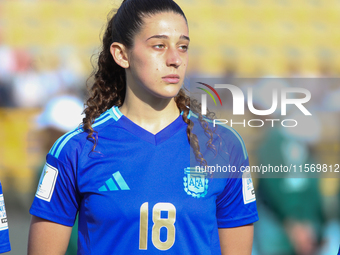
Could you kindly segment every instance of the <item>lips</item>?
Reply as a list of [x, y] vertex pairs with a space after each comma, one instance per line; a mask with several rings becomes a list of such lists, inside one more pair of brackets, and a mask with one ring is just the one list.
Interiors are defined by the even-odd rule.
[[178, 83], [180, 79], [179, 75], [176, 75], [173, 74], [169, 75], [162, 77], [163, 80], [168, 83], [174, 84]]

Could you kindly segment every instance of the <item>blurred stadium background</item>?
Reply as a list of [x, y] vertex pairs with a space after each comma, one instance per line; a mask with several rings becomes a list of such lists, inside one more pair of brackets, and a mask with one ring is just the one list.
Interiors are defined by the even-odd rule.
[[[47, 152], [45, 145], [46, 136], [38, 126], [36, 119], [51, 99], [66, 94], [76, 96], [82, 100], [86, 98], [86, 81], [92, 71], [91, 58], [94, 64], [100, 47], [100, 36], [103, 31], [108, 11], [120, 5], [119, 0], [0, 0], [0, 179], [3, 186], [11, 238], [12, 250], [9, 254], [25, 254], [30, 216], [28, 210], [33, 198], [39, 174]], [[183, 8], [189, 22], [191, 44], [188, 76], [221, 77], [262, 77], [266, 76], [287, 77], [340, 77], [340, 0], [334, 0], [209, 0], [178, 0], [177, 3]], [[322, 209], [326, 215], [323, 227], [324, 242], [318, 254], [330, 254], [334, 244], [326, 238], [331, 234], [340, 240], [339, 219], [339, 179], [324, 179], [319, 182], [318, 189], [322, 197]], [[317, 162], [331, 164], [340, 163], [340, 131], [339, 115], [332, 115], [328, 118], [320, 114], [329, 125], [324, 125], [319, 139], [312, 147]], [[257, 163], [257, 146], [263, 137], [263, 132], [252, 129], [239, 130], [245, 141], [253, 164]], [[335, 85], [328, 92], [337, 91], [340, 87]]]

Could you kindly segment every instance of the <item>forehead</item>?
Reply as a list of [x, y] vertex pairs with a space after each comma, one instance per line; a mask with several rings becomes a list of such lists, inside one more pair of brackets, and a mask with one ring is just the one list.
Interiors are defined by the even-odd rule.
[[149, 37], [155, 35], [181, 36], [182, 35], [188, 36], [188, 26], [183, 16], [179, 14], [171, 12], [163, 12], [155, 14], [143, 18], [143, 24], [137, 36], [144, 37]]

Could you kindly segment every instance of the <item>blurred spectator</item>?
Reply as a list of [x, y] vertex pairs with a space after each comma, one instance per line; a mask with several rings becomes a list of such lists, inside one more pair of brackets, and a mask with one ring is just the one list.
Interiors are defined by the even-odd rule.
[[13, 105], [12, 94], [10, 85], [3, 80], [1, 79], [1, 75], [0, 78], [0, 107], [12, 107]]
[[16, 66], [16, 64], [15, 55], [13, 51], [9, 46], [3, 45], [0, 42], [0, 75], [1, 79], [9, 79], [10, 75], [11, 75], [15, 72]]
[[[61, 134], [57, 138], [64, 134], [66, 132], [70, 131], [75, 128], [78, 127], [82, 120], [83, 103], [80, 99], [74, 96], [68, 95], [64, 95], [55, 98], [49, 101], [45, 107], [43, 111], [37, 118], [38, 129], [53, 129]], [[52, 144], [53, 146], [54, 140]]]
[[[263, 178], [259, 180], [258, 189], [258, 193], [259, 211], [262, 216], [261, 220], [257, 226], [259, 231], [255, 233], [257, 237], [259, 253], [263, 255], [271, 254], [308, 255], [316, 254], [321, 241], [322, 228], [324, 221], [322, 210], [322, 199], [319, 190], [319, 178], [290, 178], [288, 173], [284, 178]], [[266, 136], [259, 149], [258, 154], [258, 160], [259, 164], [277, 166], [281, 165], [286, 166], [291, 164], [300, 165], [315, 163], [315, 160], [308, 146], [304, 143], [288, 137], [282, 133], [280, 129], [272, 129]]]
[[[322, 198], [319, 189], [319, 180], [313, 176], [298, 176], [306, 178], [297, 178], [286, 172], [263, 174], [258, 182], [257, 193], [258, 208], [261, 219], [255, 226], [255, 243], [258, 254], [265, 255], [315, 255], [321, 243], [324, 220], [322, 208]], [[321, 124], [316, 115], [312, 117], [303, 115], [297, 107], [289, 107], [287, 119], [294, 119], [299, 123], [295, 128], [288, 128], [280, 126], [269, 127], [265, 132], [264, 138], [256, 151], [257, 155], [258, 165], [269, 166], [282, 166], [311, 164], [316, 161], [311, 149], [311, 144], [316, 142], [320, 138]], [[262, 110], [269, 109], [272, 105], [272, 92], [275, 88], [278, 92], [282, 89], [290, 87], [291, 79], [263, 78], [253, 86], [253, 98], [254, 108]], [[281, 119], [281, 113], [279, 104], [277, 110], [271, 115], [273, 119]], [[272, 119], [267, 114], [265, 118]]]
[[[32, 70], [20, 73], [15, 76], [13, 83], [13, 93], [14, 99], [16, 106], [21, 107], [41, 107], [46, 99], [47, 98], [46, 87], [48, 87], [48, 84], [43, 84], [40, 80], [38, 73]], [[54, 81], [52, 78], [49, 84]]]
[[[39, 129], [43, 131], [44, 138], [44, 150], [47, 154], [50, 149], [53, 145], [56, 140], [67, 132], [78, 127], [81, 123], [83, 118], [82, 113], [83, 109], [84, 109], [82, 101], [78, 98], [74, 96], [68, 95], [64, 95], [55, 98], [50, 101], [46, 106], [41, 114], [37, 117], [36, 122]], [[68, 249], [66, 255], [71, 255], [77, 253], [77, 245], [78, 217], [73, 228], [70, 240]], [[41, 165], [36, 180], [36, 186], [37, 186], [40, 175], [41, 170], [45, 164], [45, 160]]]
[[332, 90], [327, 91], [324, 98], [323, 99], [322, 105], [325, 110], [332, 112], [336, 112], [336, 111], [340, 112], [340, 86], [339, 88]]
[[5, 46], [0, 44], [0, 107], [11, 107], [13, 106], [13, 102], [11, 86], [11, 79], [13, 72], [14, 74], [15, 66], [15, 59], [14, 54], [10, 47]]

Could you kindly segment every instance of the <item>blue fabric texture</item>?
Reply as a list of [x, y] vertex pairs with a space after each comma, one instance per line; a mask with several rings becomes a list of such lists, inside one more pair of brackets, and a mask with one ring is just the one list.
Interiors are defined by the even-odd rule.
[[9, 237], [9, 233], [7, 221], [7, 217], [6, 213], [4, 200], [1, 182], [0, 183], [0, 253], [2, 253], [10, 251], [11, 249]]

